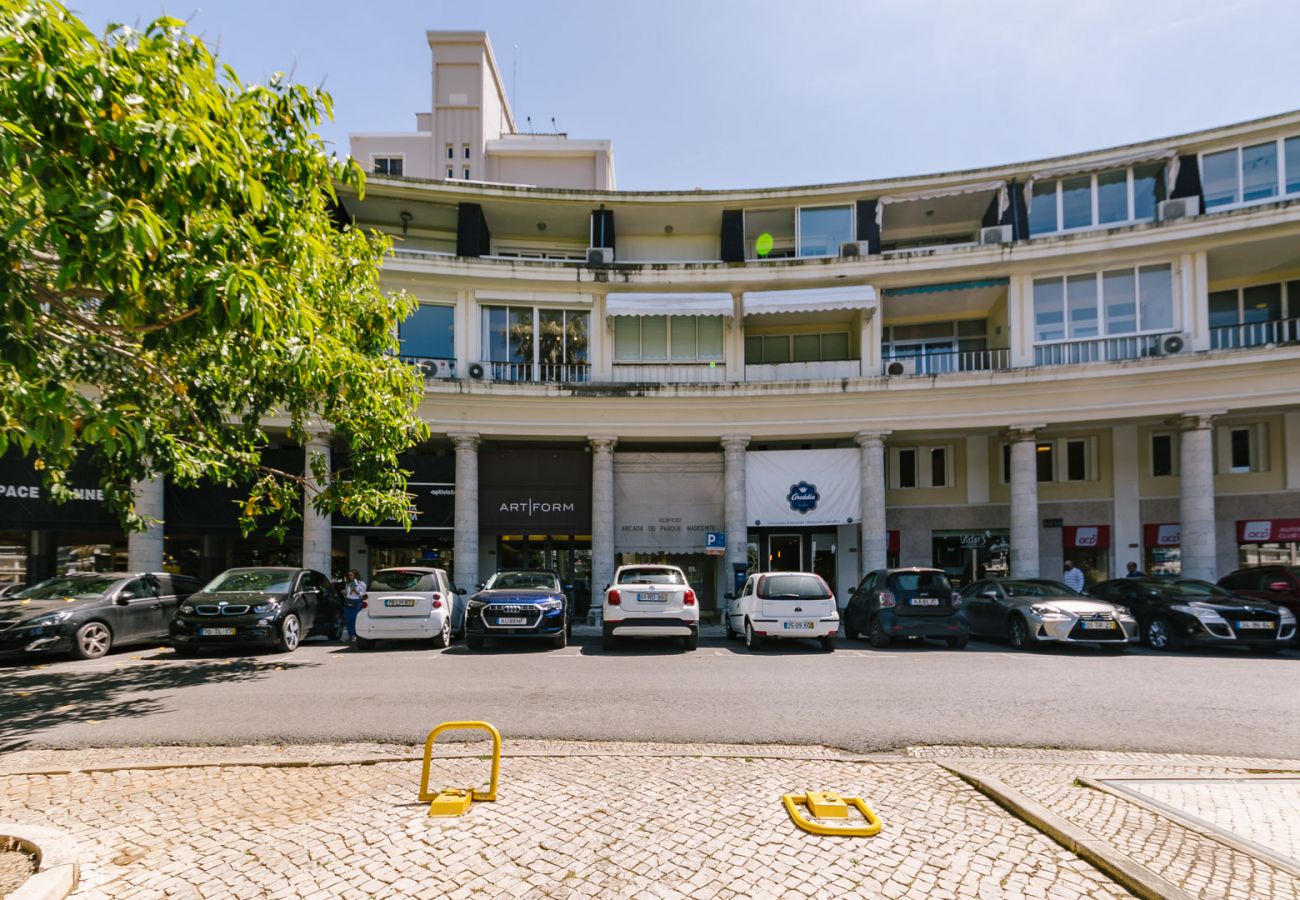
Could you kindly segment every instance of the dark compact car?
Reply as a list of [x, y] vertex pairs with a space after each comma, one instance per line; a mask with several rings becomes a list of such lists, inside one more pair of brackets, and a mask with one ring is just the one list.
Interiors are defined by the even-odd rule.
[[113, 645], [167, 641], [167, 624], [179, 603], [196, 591], [200, 584], [196, 579], [164, 573], [77, 573], [54, 577], [0, 600], [0, 652], [69, 653], [82, 660], [103, 657]]
[[556, 649], [565, 647], [572, 628], [572, 618], [568, 599], [555, 573], [546, 571], [503, 571], [495, 574], [470, 597], [467, 605], [464, 628], [465, 643], [468, 650], [482, 649], [487, 638], [548, 638]]
[[1260, 652], [1278, 652], [1294, 639], [1297, 619], [1290, 611], [1269, 602], [1240, 597], [1207, 581], [1173, 578], [1122, 578], [1096, 584], [1090, 591], [1090, 595], [1130, 608], [1137, 619], [1142, 640], [1155, 650], [1171, 650], [1187, 644], [1245, 646]]
[[193, 655], [205, 646], [270, 645], [282, 652], [292, 652], [307, 636], [320, 635], [336, 641], [343, 632], [343, 616], [341, 600], [325, 576], [315, 570], [281, 567], [230, 568], [215, 578], [181, 605], [170, 623], [170, 640], [179, 655]]
[[875, 648], [886, 648], [893, 638], [943, 638], [952, 649], [965, 647], [970, 636], [961, 595], [954, 591], [944, 570], [929, 568], [879, 569], [867, 574], [859, 586], [850, 590], [850, 599], [843, 615], [846, 637], [851, 639], [864, 634]]
[[1278, 565], [1265, 565], [1238, 570], [1218, 581], [1219, 586], [1239, 596], [1257, 600], [1263, 600], [1287, 608], [1294, 615], [1300, 618], [1300, 566]]

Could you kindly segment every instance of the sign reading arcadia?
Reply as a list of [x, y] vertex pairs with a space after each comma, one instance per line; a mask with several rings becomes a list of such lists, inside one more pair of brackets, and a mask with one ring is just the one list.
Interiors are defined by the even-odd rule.
[[484, 533], [507, 534], [589, 534], [591, 530], [592, 495], [591, 490], [591, 456], [582, 449], [484, 449], [479, 456], [480, 487], [479, 494], [479, 512], [480, 528]]

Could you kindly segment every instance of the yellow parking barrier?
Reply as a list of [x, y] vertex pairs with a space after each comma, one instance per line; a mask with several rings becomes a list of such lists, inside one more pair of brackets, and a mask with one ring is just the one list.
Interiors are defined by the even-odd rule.
[[[425, 747], [418, 800], [431, 802], [428, 815], [446, 817], [463, 815], [474, 801], [496, 801], [501, 751], [501, 736], [497, 729], [489, 723], [478, 721], [454, 721], [441, 723], [427, 736]], [[446, 731], [470, 729], [484, 730], [490, 734], [493, 741], [493, 750], [489, 788], [486, 792], [473, 788], [445, 788], [435, 794], [429, 791], [429, 781], [433, 746], [438, 735]]]
[[[866, 804], [862, 798], [823, 791], [811, 791], [804, 794], [783, 794], [783, 801], [786, 809], [796, 826], [812, 834], [836, 836], [873, 836], [879, 833], [882, 827], [882, 821]], [[800, 807], [806, 807], [813, 818], [822, 819], [837, 819], [848, 820], [850, 806], [860, 811], [865, 824], [859, 825], [828, 825], [812, 821], [800, 813]]]

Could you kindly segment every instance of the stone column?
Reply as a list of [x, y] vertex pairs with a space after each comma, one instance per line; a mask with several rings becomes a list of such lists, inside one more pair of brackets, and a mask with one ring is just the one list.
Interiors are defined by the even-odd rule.
[[1007, 436], [1010, 443], [1010, 578], [1040, 578], [1036, 434], [1036, 426], [1013, 426]]
[[132, 482], [135, 510], [142, 518], [154, 520], [144, 532], [133, 532], [128, 535], [128, 570], [135, 572], [163, 572], [164, 554], [164, 480], [162, 475], [149, 480]]
[[1180, 475], [1179, 504], [1181, 528], [1181, 577], [1215, 581], [1217, 568], [1215, 531], [1216, 527], [1212, 414], [1208, 413], [1186, 414], [1178, 420], [1180, 431]]
[[615, 570], [614, 529], [614, 482], [613, 459], [617, 438], [610, 436], [590, 436], [589, 440], [592, 454], [592, 584], [593, 607], [597, 607], [596, 598], [603, 598], [605, 588], [612, 582]]
[[456, 586], [472, 593], [479, 581], [479, 509], [478, 462], [477, 456], [480, 439], [478, 433], [448, 433], [455, 448], [456, 458], [454, 512], [453, 580]]
[[724, 453], [724, 514], [726, 538], [726, 568], [724, 584], [720, 594], [733, 590], [735, 564], [748, 564], [747, 538], [746, 483], [746, 449], [750, 440], [748, 436], [731, 435], [720, 438]]
[[330, 464], [330, 446], [326, 435], [311, 437], [305, 444], [305, 478], [303, 503], [302, 564], [304, 568], [312, 569], [332, 578], [332, 549], [331, 516], [317, 511], [312, 502], [322, 489], [313, 471], [313, 462], [318, 456], [322, 458], [327, 469]]
[[887, 528], [884, 438], [891, 432], [864, 432], [856, 434], [856, 441], [860, 447], [861, 490], [861, 503], [860, 578], [869, 572], [887, 567], [888, 532]]

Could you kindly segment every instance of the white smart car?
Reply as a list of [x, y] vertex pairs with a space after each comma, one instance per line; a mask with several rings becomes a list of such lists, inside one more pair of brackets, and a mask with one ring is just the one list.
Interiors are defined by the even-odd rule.
[[698, 647], [699, 608], [696, 596], [682, 570], [674, 566], [645, 564], [621, 566], [616, 570], [613, 581], [606, 589], [603, 604], [603, 649], [609, 651], [615, 648], [616, 638], [628, 636], [680, 636], [686, 650], [694, 650]]
[[770, 572], [751, 575], [746, 581], [739, 595], [727, 594], [728, 605], [725, 621], [727, 637], [743, 635], [747, 649], [756, 650], [765, 640], [798, 638], [819, 640], [823, 649], [828, 652], [835, 651], [840, 620], [835, 597], [826, 582], [815, 573], [793, 572]]
[[419, 567], [402, 567], [381, 570], [374, 573], [367, 587], [367, 594], [356, 620], [357, 648], [363, 650], [371, 649], [378, 640], [414, 640], [431, 641], [436, 648], [450, 645], [455, 628], [457, 599], [463, 592], [453, 587], [444, 569]]

